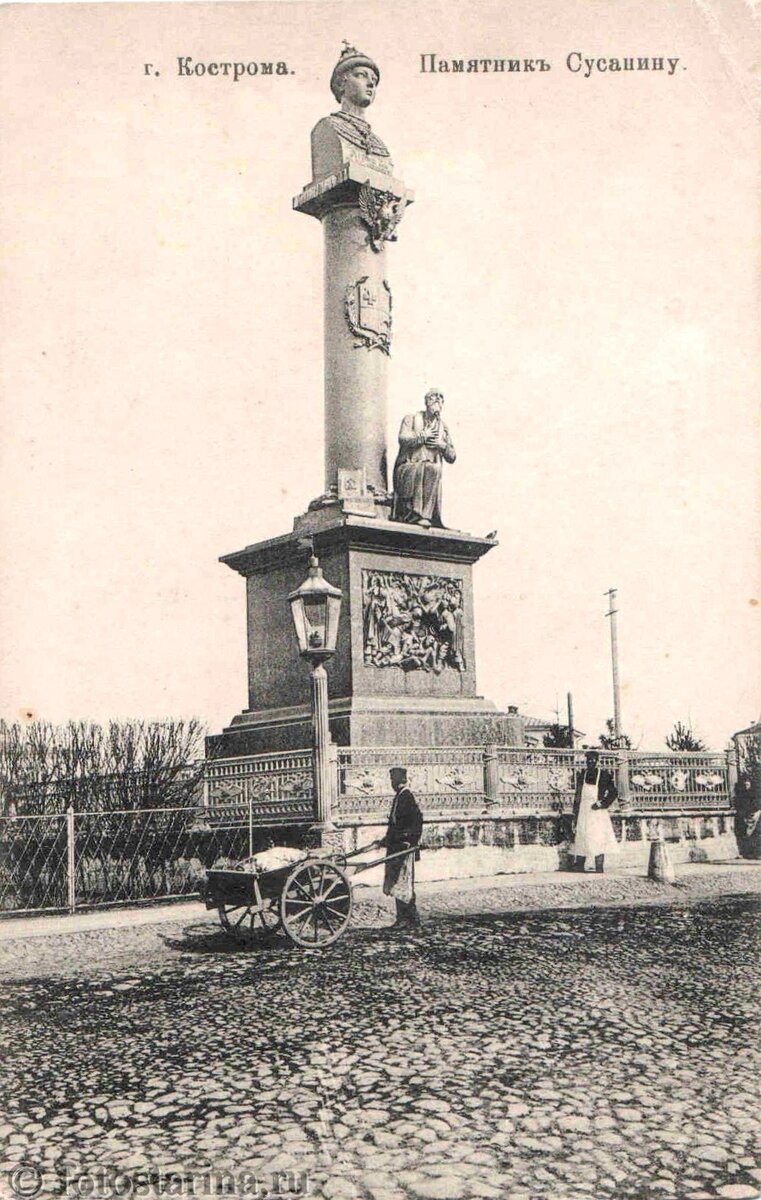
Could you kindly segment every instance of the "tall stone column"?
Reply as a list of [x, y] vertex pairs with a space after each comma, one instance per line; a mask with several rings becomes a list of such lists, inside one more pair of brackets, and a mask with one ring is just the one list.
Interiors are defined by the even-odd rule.
[[317, 123], [311, 134], [312, 181], [293, 202], [294, 209], [320, 219], [324, 232], [324, 362], [325, 496], [311, 505], [337, 503], [372, 517], [387, 500], [386, 417], [387, 376], [392, 334], [392, 297], [387, 266], [386, 242], [396, 240], [396, 229], [412, 194], [393, 175], [390, 154], [362, 115], [373, 100], [380, 73], [375, 62], [347, 45], [332, 73], [331, 89], [342, 108]]
[[364, 470], [366, 486], [380, 497], [387, 493], [386, 428], [387, 373], [391, 334], [391, 292], [387, 277], [385, 246], [373, 252], [358, 204], [339, 203], [327, 210], [322, 219], [324, 234], [324, 320], [325, 492], [338, 486], [338, 468]]

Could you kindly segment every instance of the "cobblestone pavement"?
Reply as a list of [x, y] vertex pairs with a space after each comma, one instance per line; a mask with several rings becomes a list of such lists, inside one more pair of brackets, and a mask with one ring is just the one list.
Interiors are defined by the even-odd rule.
[[15, 1177], [16, 1194], [34, 1195], [34, 1164], [43, 1171], [42, 1197], [64, 1174], [96, 1173], [74, 1185], [73, 1195], [98, 1194], [98, 1166], [122, 1170], [117, 1194], [203, 1194], [226, 1168], [248, 1196], [304, 1188], [326, 1200], [483, 1200], [679, 1198], [741, 1200], [761, 1192], [758, 953], [761, 946], [761, 898], [741, 895], [696, 899], [685, 896], [676, 904], [457, 916], [440, 908], [418, 936], [359, 927], [326, 951], [300, 951], [283, 942], [245, 952], [233, 948], [211, 918], [138, 930], [111, 930], [46, 939], [36, 962], [22, 956], [0, 999], [6, 1108], [0, 1129], [7, 1169], [28, 1163]]

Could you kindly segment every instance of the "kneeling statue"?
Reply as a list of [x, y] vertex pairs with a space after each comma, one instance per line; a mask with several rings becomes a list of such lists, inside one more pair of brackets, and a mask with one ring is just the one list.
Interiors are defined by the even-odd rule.
[[399, 451], [393, 474], [393, 497], [391, 519], [424, 527], [443, 527], [441, 515], [442, 462], [453, 463], [457, 455], [448, 430], [441, 417], [444, 398], [441, 392], [432, 388], [425, 396], [425, 410], [404, 416], [399, 435]]

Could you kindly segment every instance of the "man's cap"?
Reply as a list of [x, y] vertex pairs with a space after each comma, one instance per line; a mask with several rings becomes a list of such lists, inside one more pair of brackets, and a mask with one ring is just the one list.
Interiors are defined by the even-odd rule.
[[376, 73], [376, 78], [380, 81], [380, 71], [374, 60], [347, 43], [344, 43], [344, 48], [332, 73], [330, 81], [330, 88], [336, 100], [340, 100], [340, 96], [337, 90], [337, 86], [342, 76], [346, 71], [351, 70], [359, 66], [365, 66], [371, 68]]
[[406, 781], [407, 779], [407, 769], [403, 767], [397, 767], [399, 766], [390, 768], [390, 774], [395, 776]]

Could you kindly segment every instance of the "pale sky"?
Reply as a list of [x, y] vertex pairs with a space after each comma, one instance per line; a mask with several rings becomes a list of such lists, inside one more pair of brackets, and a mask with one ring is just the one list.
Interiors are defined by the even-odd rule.
[[[403, 415], [419, 407], [428, 385], [439, 385], [459, 459], [444, 475], [446, 524], [479, 535], [498, 528], [500, 545], [474, 568], [479, 693], [546, 717], [573, 691], [577, 726], [596, 737], [612, 709], [605, 589], [618, 587], [624, 726], [637, 744], [656, 750], [676, 720], [688, 721], [714, 747], [758, 716], [759, 479], [758, 464], [759, 295], [758, 98], [761, 37], [750, 6], [738, 1], [516, 0], [510, 3], [373, 3], [14, 6], [0, 11], [3, 277], [0, 539], [0, 716], [51, 719], [199, 715], [216, 732], [246, 705], [245, 586], [217, 557], [284, 532], [322, 489], [322, 240], [318, 222], [291, 211], [291, 200], [309, 180], [309, 129], [335, 106], [327, 81], [345, 37], [377, 59], [383, 76], [370, 118], [416, 198], [388, 252], [395, 320], [388, 403], [389, 453]], [[546, 57], [548, 73], [433, 75], [420, 72], [420, 54], [444, 57]], [[293, 76], [179, 79], [177, 55], [204, 61], [287, 61]], [[678, 56], [677, 71], [572, 74], [564, 63], [573, 50], [587, 57]]]

